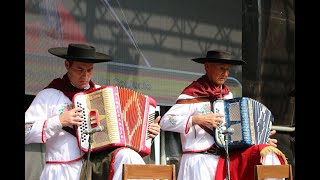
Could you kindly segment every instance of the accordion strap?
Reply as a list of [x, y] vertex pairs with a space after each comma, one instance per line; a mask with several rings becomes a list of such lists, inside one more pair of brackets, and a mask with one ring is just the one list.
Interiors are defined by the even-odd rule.
[[214, 135], [214, 134], [213, 130], [209, 129], [207, 126], [199, 125], [202, 129], [203, 129], [209, 134], [212, 136]]
[[[189, 99], [181, 99], [176, 101], [176, 104], [189, 104], [193, 103], [206, 102], [210, 102], [211, 106], [213, 104], [211, 103], [215, 100], [213, 98], [207, 97], [195, 97], [197, 98]], [[214, 133], [213, 130], [212, 130], [206, 126], [202, 125], [198, 125], [203, 129], [209, 134], [213, 136]]]
[[65, 127], [62, 128], [62, 129], [75, 136], [76, 138], [76, 130], [73, 128], [71, 128], [67, 126]]

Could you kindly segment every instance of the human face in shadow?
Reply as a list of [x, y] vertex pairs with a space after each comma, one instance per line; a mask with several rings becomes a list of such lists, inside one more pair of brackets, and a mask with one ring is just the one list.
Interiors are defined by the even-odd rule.
[[68, 77], [73, 86], [74, 86], [79, 89], [83, 89], [87, 87], [91, 79], [94, 67], [94, 63], [87, 63], [75, 61], [69, 61], [65, 60], [65, 66], [67, 70]]
[[228, 77], [231, 66], [230, 64], [216, 63], [207, 62], [203, 65], [205, 66], [205, 70], [207, 74], [210, 81], [216, 86], [220, 86], [223, 84], [224, 84]]

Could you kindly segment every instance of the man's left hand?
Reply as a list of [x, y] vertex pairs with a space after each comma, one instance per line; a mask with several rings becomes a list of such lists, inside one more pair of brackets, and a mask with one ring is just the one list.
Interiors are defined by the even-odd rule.
[[[267, 144], [268, 144], [272, 146], [277, 147], [277, 146], [276, 142], [277, 144], [277, 139], [275, 139], [269, 138], [267, 142]], [[276, 132], [276, 130], [272, 130], [271, 132], [270, 130], [269, 136], [271, 136], [275, 134]]]
[[156, 137], [160, 132], [161, 127], [160, 126], [158, 123], [160, 120], [160, 116], [158, 116], [155, 120], [153, 124], [152, 122], [149, 126], [148, 131], [151, 133], [148, 135], [152, 138]]

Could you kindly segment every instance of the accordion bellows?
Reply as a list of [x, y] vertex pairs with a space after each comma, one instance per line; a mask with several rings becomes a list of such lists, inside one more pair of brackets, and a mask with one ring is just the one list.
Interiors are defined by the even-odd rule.
[[[233, 149], [252, 146], [258, 144], [266, 144], [268, 140], [272, 124], [274, 122], [274, 118], [270, 110], [266, 106], [259, 102], [253, 99], [246, 97], [240, 97], [227, 100], [218, 100], [214, 101], [212, 107], [214, 113], [220, 113], [225, 115], [224, 119], [225, 123], [225, 126], [221, 126], [215, 129], [214, 130], [214, 138], [216, 146], [220, 148], [225, 148], [227, 139], [228, 144], [228, 148]], [[229, 133], [223, 134], [218, 132], [227, 129], [230, 128], [234, 129], [233, 133]]]
[[[82, 151], [86, 152], [90, 151], [95, 152], [110, 148], [123, 147], [128, 147], [133, 149], [143, 156], [150, 154], [151, 146], [151, 139], [148, 134], [148, 128], [149, 124], [154, 122], [155, 118], [156, 101], [152, 98], [141, 93], [133, 90], [116, 86], [103, 86], [92, 91], [77, 93], [73, 98], [73, 105], [83, 109], [82, 113], [85, 120], [82, 125], [78, 126], [77, 131], [78, 144]], [[91, 147], [89, 148], [89, 135], [83, 132], [101, 125], [105, 128], [100, 132], [96, 132], [91, 135]]]

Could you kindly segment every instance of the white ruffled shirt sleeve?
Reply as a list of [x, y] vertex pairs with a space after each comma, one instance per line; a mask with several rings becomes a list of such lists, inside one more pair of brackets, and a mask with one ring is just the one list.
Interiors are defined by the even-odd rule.
[[71, 101], [63, 97], [62, 99], [63, 93], [57, 90], [53, 89], [46, 89], [41, 91], [40, 91], [34, 99], [30, 106], [25, 113], [25, 144], [34, 143], [42, 143], [46, 142], [49, 138], [53, 136], [57, 133], [61, 131], [62, 127], [59, 118], [59, 112], [56, 112], [56, 107], [53, 105], [58, 103], [57, 102], [62, 100], [65, 101], [65, 106], [70, 106]]

